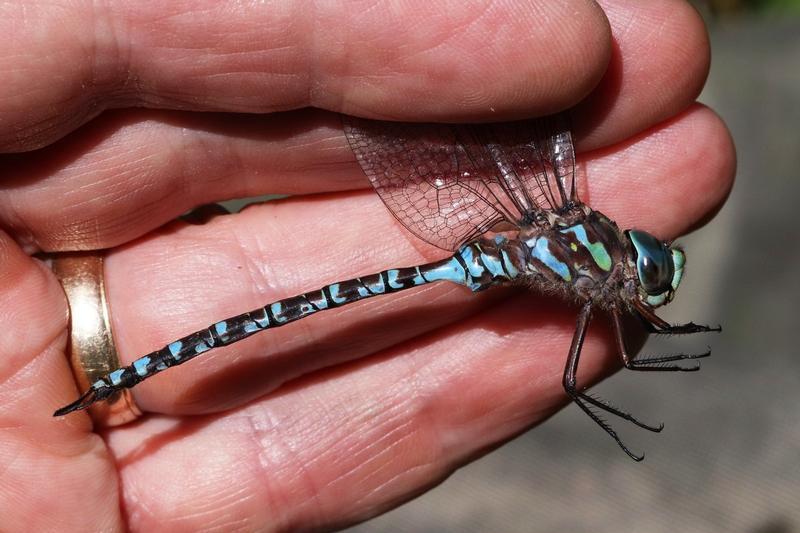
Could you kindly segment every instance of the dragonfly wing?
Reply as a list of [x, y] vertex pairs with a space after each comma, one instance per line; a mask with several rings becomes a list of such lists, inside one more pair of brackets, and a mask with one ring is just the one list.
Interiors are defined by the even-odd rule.
[[562, 196], [562, 206], [572, 204], [579, 202], [577, 191], [575, 161], [575, 154], [571, 131], [568, 124], [564, 127], [559, 127], [548, 136], [548, 141], [547, 152], [550, 158], [551, 166]]
[[516, 225], [533, 220], [540, 211], [561, 212], [577, 200], [574, 182], [574, 152], [566, 117], [554, 117], [505, 123], [473, 125], [420, 124], [374, 121], [344, 116], [345, 133], [360, 165], [385, 204], [398, 220], [415, 235], [438, 247], [451, 250], [502, 222]]
[[491, 177], [494, 171], [490, 162], [484, 157], [476, 160], [457, 139], [457, 132], [453, 126], [436, 124], [416, 124], [374, 121], [344, 116], [345, 133], [358, 162], [385, 204], [393, 214], [409, 231], [433, 245], [448, 250], [454, 250], [467, 241], [505, 220], [514, 224], [519, 217], [507, 211], [487, 184], [486, 176]]
[[498, 177], [523, 213], [534, 214], [538, 211], [562, 212], [578, 201], [575, 179], [574, 149], [567, 114], [513, 122], [469, 126], [475, 136], [496, 164]]

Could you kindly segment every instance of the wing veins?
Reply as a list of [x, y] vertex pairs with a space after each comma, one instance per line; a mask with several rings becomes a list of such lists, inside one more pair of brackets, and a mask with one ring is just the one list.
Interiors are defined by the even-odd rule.
[[556, 117], [480, 126], [394, 123], [343, 117], [347, 139], [362, 169], [386, 206], [400, 223], [418, 237], [440, 248], [454, 250], [468, 239], [478, 235], [504, 221], [515, 226], [535, 220], [544, 211], [560, 213], [571, 208], [576, 202], [574, 150], [566, 120]]

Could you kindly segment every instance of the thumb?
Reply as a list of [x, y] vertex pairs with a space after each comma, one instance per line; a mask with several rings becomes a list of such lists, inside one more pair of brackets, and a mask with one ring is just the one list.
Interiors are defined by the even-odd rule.
[[0, 514], [5, 530], [92, 530], [111, 528], [119, 525], [119, 509], [115, 473], [102, 440], [92, 431], [86, 415], [55, 420], [51, 415], [54, 408], [76, 394], [76, 387], [64, 354], [68, 321], [68, 308], [64, 294], [54, 275], [43, 263], [26, 255], [6, 233], [0, 231], [0, 480]]

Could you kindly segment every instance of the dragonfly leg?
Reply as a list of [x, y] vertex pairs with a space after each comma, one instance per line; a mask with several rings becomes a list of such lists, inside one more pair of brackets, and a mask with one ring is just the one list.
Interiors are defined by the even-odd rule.
[[659, 432], [663, 429], [663, 423], [656, 426], [643, 423], [630, 414], [611, 405], [598, 397], [591, 396], [579, 390], [576, 385], [577, 369], [581, 350], [591, 316], [591, 302], [587, 302], [582, 308], [577, 319], [576, 329], [572, 342], [562, 381], [565, 391], [580, 408], [611, 437], [626, 454], [636, 461], [641, 461], [645, 456], [635, 454], [626, 446], [613, 428], [591, 408], [594, 407], [612, 414], [650, 431]]
[[665, 364], [672, 362], [684, 360], [691, 360], [698, 359], [710, 356], [710, 350], [700, 354], [678, 354], [638, 358], [634, 358], [630, 357], [627, 351], [622, 330], [621, 317], [619, 311], [612, 311], [611, 316], [615, 339], [618, 350], [625, 367], [631, 370], [646, 371], [696, 371], [700, 369], [699, 363], [688, 367], [675, 364]]
[[685, 324], [672, 325], [662, 319], [655, 314], [652, 309], [638, 302], [634, 302], [634, 306], [638, 312], [638, 316], [641, 320], [648, 332], [656, 334], [689, 334], [705, 332], [722, 332], [721, 326], [713, 327], [703, 325], [699, 325], [692, 322]]

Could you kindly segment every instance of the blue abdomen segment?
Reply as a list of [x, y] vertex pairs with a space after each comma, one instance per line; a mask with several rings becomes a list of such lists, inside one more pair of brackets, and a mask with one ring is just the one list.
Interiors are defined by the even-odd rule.
[[183, 363], [209, 350], [231, 344], [258, 332], [282, 326], [315, 313], [379, 295], [392, 293], [438, 281], [448, 281], [464, 285], [476, 292], [499, 282], [511, 280], [519, 274], [523, 255], [517, 242], [501, 239], [497, 241], [477, 241], [464, 246], [450, 258], [421, 266], [387, 270], [371, 275], [330, 284], [320, 289], [278, 301], [252, 311], [225, 319], [175, 341], [158, 350], [139, 358], [130, 365], [113, 371], [92, 385], [94, 391], [128, 388], [166, 369]]
[[458, 280], [452, 279], [450, 280], [465, 285], [474, 291], [482, 290], [501, 282], [514, 280], [523, 268], [524, 261], [518, 241], [510, 241], [499, 235], [493, 241], [485, 240], [473, 242], [461, 247], [449, 261], [448, 266], [458, 271], [459, 276]]

